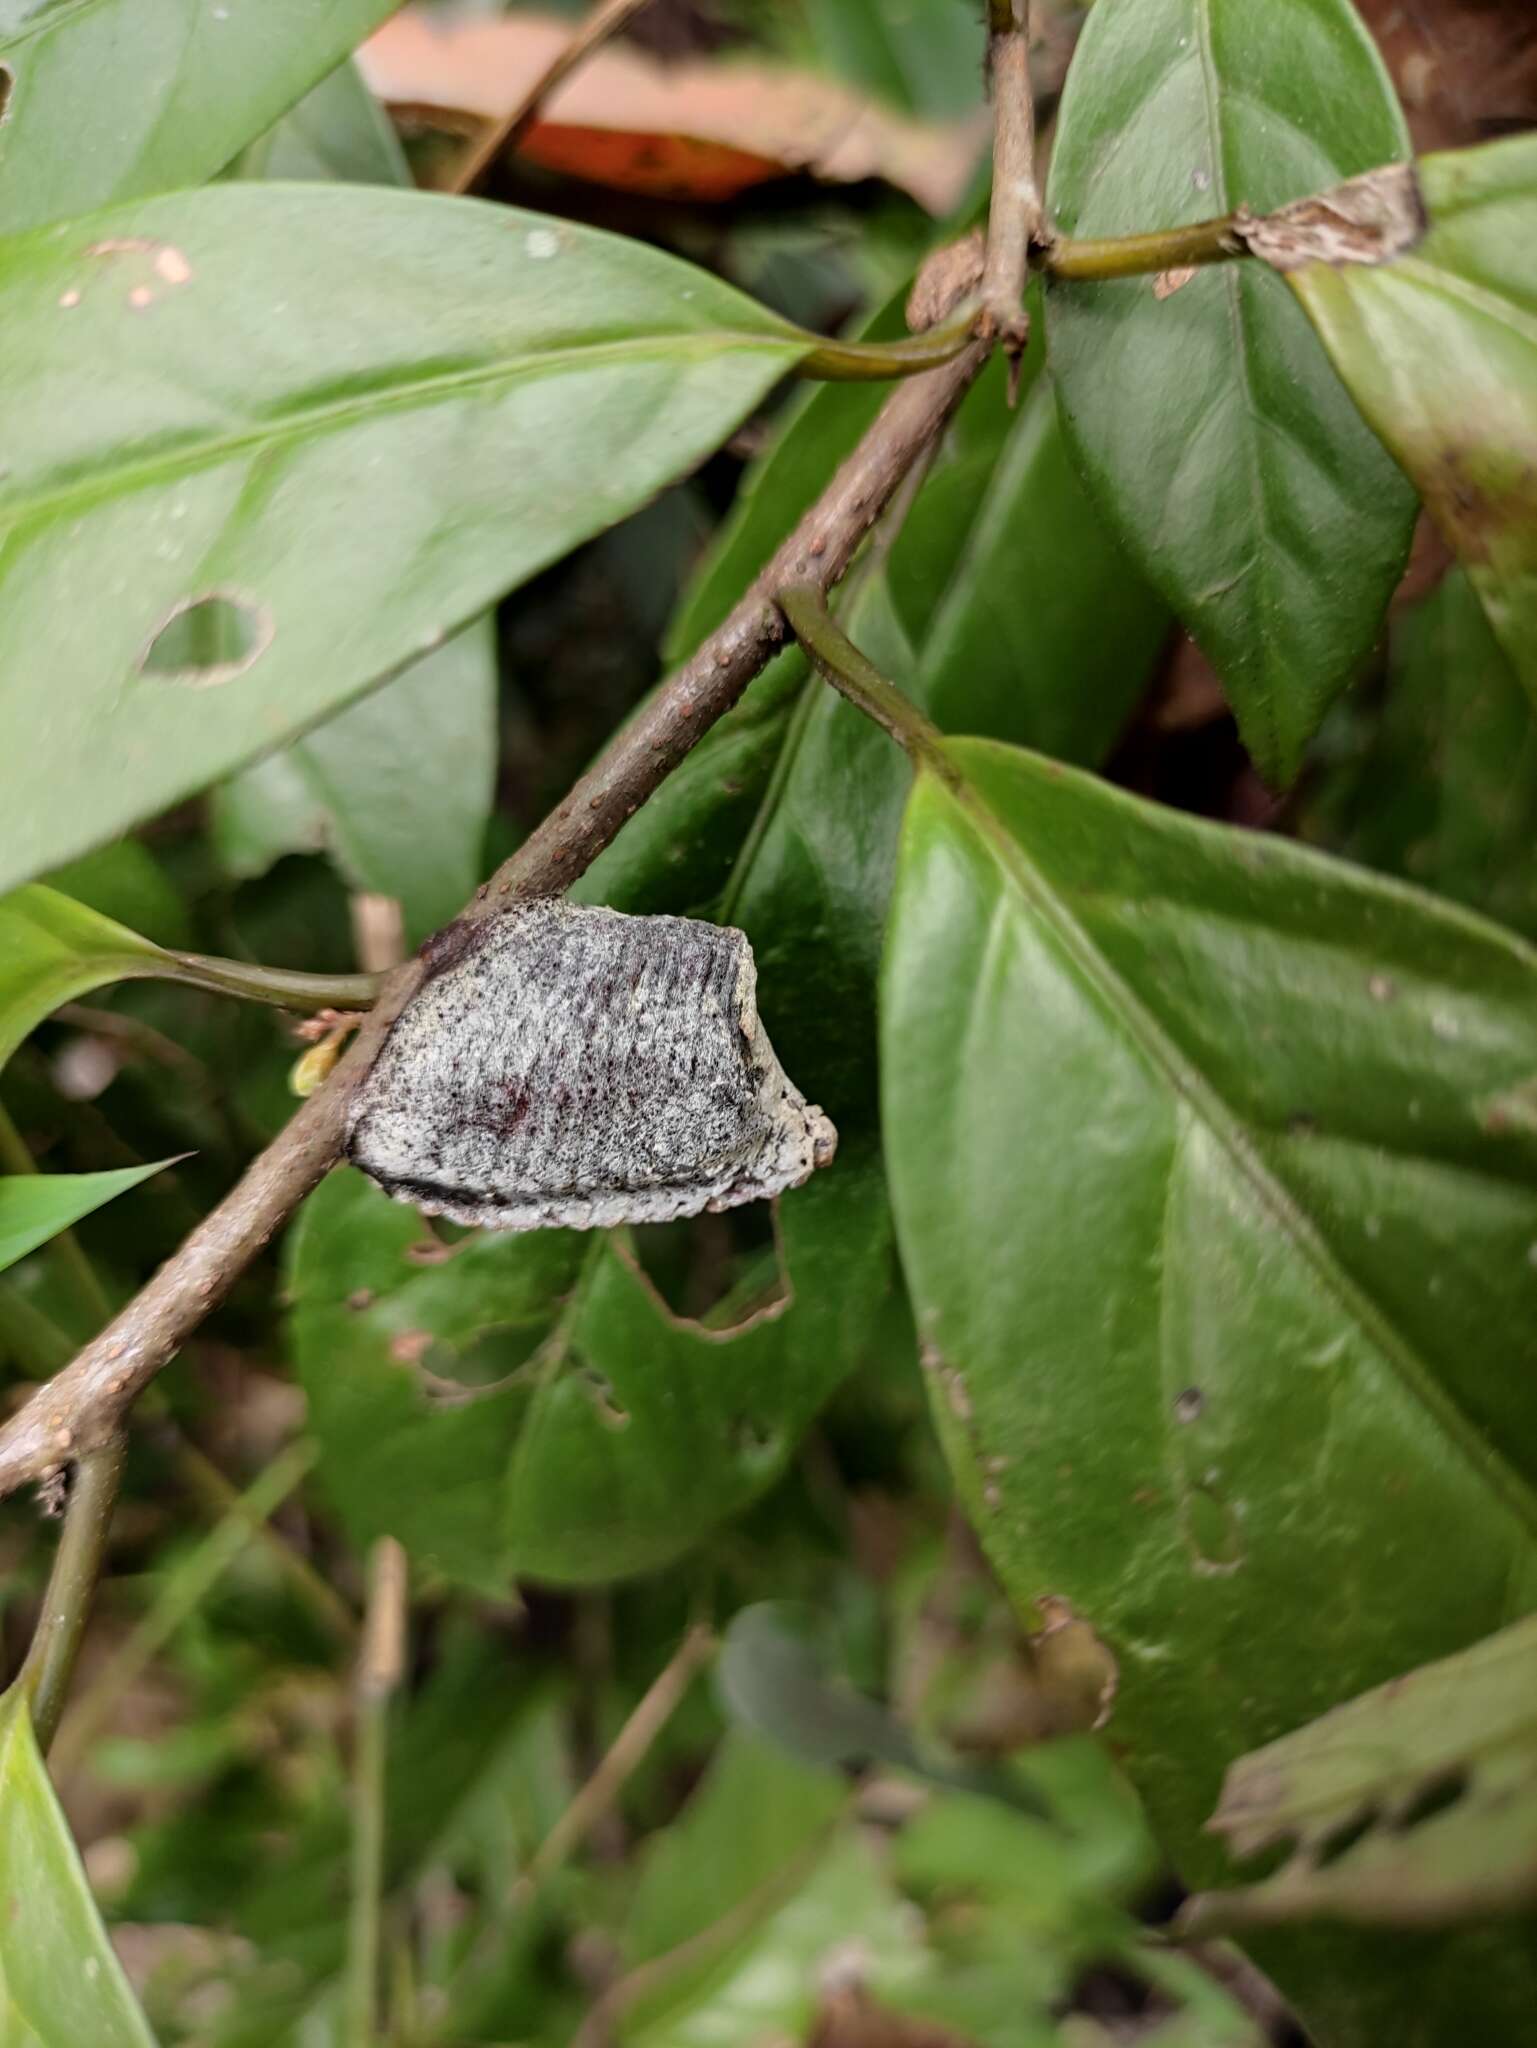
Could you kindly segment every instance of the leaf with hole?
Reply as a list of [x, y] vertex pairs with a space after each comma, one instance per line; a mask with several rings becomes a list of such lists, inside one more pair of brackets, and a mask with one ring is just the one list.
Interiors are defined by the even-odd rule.
[[85, 1216], [172, 1163], [164, 1160], [137, 1167], [69, 1175], [13, 1174], [0, 1177], [0, 1270], [13, 1264]]
[[739, 1293], [701, 1319], [676, 1312], [656, 1290], [628, 1234], [478, 1233], [448, 1249], [427, 1236], [421, 1220], [352, 1171], [336, 1174], [310, 1198], [290, 1239], [293, 1350], [322, 1454], [318, 1478], [356, 1541], [393, 1533], [423, 1565], [485, 1591], [502, 1592], [514, 1572], [567, 1583], [601, 1582], [666, 1565], [762, 1493], [781, 1472], [805, 1425], [859, 1357], [867, 1336], [860, 1305], [887, 1284], [890, 1239], [875, 1166], [855, 1150], [781, 1204], [782, 1244], [747, 1266]]
[[[278, 753], [261, 760], [215, 791], [212, 802], [213, 837], [228, 870], [242, 878], [264, 873], [284, 853], [328, 851], [348, 886], [394, 897], [402, 904], [407, 943], [413, 946], [454, 915], [478, 880], [495, 776], [496, 634], [489, 616], [470, 625], [386, 684]], [[320, 178], [406, 187], [410, 177], [394, 133], [353, 65], [342, 66], [245, 153], [235, 173], [245, 179]]]
[[378, 189], [232, 184], [127, 207], [12, 240], [0, 289], [0, 309], [19, 364], [0, 401], [9, 470], [0, 484], [0, 535], [6, 543], [0, 652], [0, 733], [13, 764], [3, 788], [0, 882], [53, 865], [284, 742], [444, 638], [503, 591], [629, 512], [708, 451], [806, 350], [808, 339], [709, 276], [638, 244], [508, 208]]
[[321, 8], [305, 0], [92, 0], [13, 0], [0, 15], [0, 81], [8, 91], [0, 132], [0, 232], [8, 233], [92, 210], [116, 200], [199, 183], [213, 175], [333, 68], [398, 5], [398, 0], [333, 0]]
[[0, 2016], [3, 2038], [39, 2048], [154, 2048], [153, 2040], [103, 1928], [78, 1855], [39, 1754], [26, 1701], [15, 1687], [0, 1702], [0, 1808], [6, 1818], [0, 1832]]
[[1429, 230], [1413, 250], [1384, 265], [1312, 263], [1287, 275], [1357, 403], [1410, 475], [1465, 568], [1511, 661], [1531, 694], [1537, 698], [1537, 231], [1537, 137], [1519, 136], [1480, 149], [1427, 157], [1417, 169]]
[[[882, 1096], [893, 1202], [938, 1425], [978, 1531], [1017, 1605], [1063, 1599], [1095, 1631], [1118, 1670], [1107, 1729], [1190, 1883], [1216, 1879], [1217, 1858], [1200, 1831], [1224, 1764], [1412, 1664], [1443, 1656], [1528, 1610], [1537, 1589], [1537, 1117], [1537, 955], [1509, 934], [1442, 903], [1290, 845], [1194, 822], [1018, 750], [949, 741], [946, 775], [923, 773], [908, 808], [883, 981]], [[1432, 2043], [1473, 2016], [1493, 2036], [1537, 1991], [1530, 1952], [1513, 1943], [1399, 1957], [1392, 1972], [1322, 1960], [1315, 1936], [1271, 1963], [1328, 2040]]]
[[1240, 1861], [1284, 1845], [1292, 1853], [1277, 1874], [1244, 1889], [1202, 1894], [1186, 1904], [1181, 1917], [1192, 1931], [1231, 1931], [1320, 1917], [1413, 1928], [1525, 1911], [1537, 1900], [1537, 1620], [1528, 1619], [1451, 1658], [1402, 1676], [1232, 1765], [1211, 1825]]
[[[1408, 551], [1414, 493], [1360, 418], [1280, 278], [1258, 263], [1227, 263], [1197, 274], [1172, 291], [1155, 279], [1053, 286], [1046, 301], [1051, 358], [1070, 442], [1097, 505], [1218, 668], [1260, 772], [1275, 786], [1290, 782], [1326, 709], [1369, 654]], [[1098, 0], [1084, 31], [1066, 84], [1048, 197], [1058, 227], [1072, 237], [1112, 236], [1185, 225], [1243, 204], [1263, 212], [1407, 153], [1407, 135], [1386, 73], [1349, 0]]]

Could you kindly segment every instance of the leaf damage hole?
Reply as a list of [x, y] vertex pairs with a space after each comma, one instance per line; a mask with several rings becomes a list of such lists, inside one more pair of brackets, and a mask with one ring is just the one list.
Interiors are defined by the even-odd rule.
[[575, 1378], [604, 1427], [617, 1432], [629, 1427], [631, 1420], [630, 1412], [619, 1403], [613, 1386], [606, 1376], [588, 1365], [578, 1370]]
[[1393, 1818], [1392, 1824], [1399, 1832], [1407, 1832], [1438, 1816], [1462, 1800], [1470, 1788], [1469, 1774], [1463, 1768], [1452, 1768], [1427, 1780]]
[[727, 1344], [757, 1323], [782, 1316], [794, 1300], [776, 1199], [660, 1224], [633, 1225], [624, 1238], [614, 1238], [616, 1254], [636, 1272], [662, 1313], [677, 1328]]
[[136, 664], [140, 673], [153, 679], [199, 689], [219, 686], [250, 670], [270, 645], [276, 628], [270, 610], [249, 598], [230, 591], [215, 591], [184, 600], [173, 608], [153, 636]]
[[1339, 1862], [1377, 1825], [1381, 1816], [1376, 1804], [1370, 1804], [1366, 1808], [1333, 1827], [1321, 1838], [1312, 1852], [1311, 1861], [1315, 1869], [1323, 1870]]
[[1195, 1569], [1200, 1573], [1223, 1575], [1236, 1572], [1245, 1560], [1238, 1510], [1210, 1485], [1198, 1484], [1190, 1488], [1183, 1501], [1184, 1529]]

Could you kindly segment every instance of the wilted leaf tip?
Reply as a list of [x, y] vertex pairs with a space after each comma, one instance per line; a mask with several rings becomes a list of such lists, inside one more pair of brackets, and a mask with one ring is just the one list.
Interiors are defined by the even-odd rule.
[[1419, 243], [1430, 224], [1414, 166], [1394, 163], [1360, 175], [1324, 192], [1292, 203], [1260, 218], [1240, 209], [1233, 231], [1251, 253], [1284, 274], [1313, 264], [1381, 266], [1402, 257]]

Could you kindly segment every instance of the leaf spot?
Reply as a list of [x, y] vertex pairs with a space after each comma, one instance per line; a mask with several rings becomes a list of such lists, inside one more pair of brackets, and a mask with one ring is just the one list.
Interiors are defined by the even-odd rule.
[[1228, 1575], [1239, 1570], [1244, 1560], [1238, 1510], [1208, 1485], [1195, 1485], [1185, 1494], [1182, 1519], [1194, 1569], [1203, 1575]]
[[4, 123], [9, 117], [15, 84], [15, 72], [9, 64], [0, 64], [0, 124]]
[[175, 606], [158, 628], [136, 664], [141, 675], [191, 688], [211, 688], [227, 683], [250, 669], [271, 644], [275, 627], [270, 609], [236, 593], [216, 591], [184, 600]]
[[557, 232], [549, 228], [539, 227], [530, 230], [525, 237], [524, 246], [526, 255], [532, 260], [548, 260], [558, 256], [560, 249], [560, 239]]
[[1191, 1387], [1181, 1392], [1173, 1403], [1175, 1419], [1182, 1424], [1188, 1424], [1197, 1420], [1203, 1411], [1205, 1404], [1205, 1397], [1199, 1388]]

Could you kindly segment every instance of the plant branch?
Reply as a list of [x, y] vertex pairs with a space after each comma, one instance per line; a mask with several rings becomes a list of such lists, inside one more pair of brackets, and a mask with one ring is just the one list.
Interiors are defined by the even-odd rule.
[[352, 1794], [352, 1838], [345, 2037], [348, 2048], [373, 2048], [378, 2036], [381, 1929], [384, 1874], [386, 1772], [390, 1704], [404, 1672], [408, 1577], [405, 1553], [395, 1538], [383, 1537], [371, 1549], [364, 1638], [356, 1678], [356, 1710]]
[[531, 1892], [570, 1854], [611, 1806], [683, 1700], [695, 1676], [714, 1652], [716, 1642], [708, 1626], [697, 1624], [689, 1629], [676, 1651], [632, 1711], [591, 1776], [586, 1780], [534, 1852], [518, 1890]]
[[498, 157], [516, 149], [548, 99], [558, 86], [648, 4], [648, 0], [600, 0], [566, 45], [508, 114], [491, 124], [470, 149], [447, 189], [461, 195], [472, 193]]
[[1242, 236], [1243, 216], [1230, 214], [1186, 227], [1123, 237], [1076, 240], [1059, 237], [1046, 246], [1040, 262], [1049, 276], [1064, 280], [1111, 280], [1209, 265], [1250, 255]]
[[[507, 896], [558, 895], [577, 879], [713, 724], [728, 711], [786, 638], [787, 627], [775, 593], [794, 584], [826, 591], [841, 579], [865, 535], [911, 468], [935, 441], [987, 358], [987, 346], [975, 342], [952, 362], [898, 387], [832, 482], [722, 624], [625, 726], [563, 800], [480, 890], [470, 915], [490, 915]], [[0, 1489], [5, 1484], [4, 1439], [0, 1432]]]
[[[862, 441], [722, 625], [609, 743], [560, 804], [480, 889], [465, 915], [492, 915], [509, 896], [557, 896], [575, 881], [721, 716], [731, 708], [781, 644], [788, 630], [774, 593], [792, 584], [826, 590], [841, 578], [865, 536], [911, 468], [936, 440], [988, 357], [987, 343], [975, 340], [951, 360], [895, 387]], [[394, 1020], [420, 984], [434, 947], [431, 940], [420, 956], [383, 978], [376, 1003], [330, 1077], [115, 1320], [0, 1428], [0, 1496], [57, 1470], [64, 1460], [109, 1439], [138, 1394], [171, 1359], [342, 1154], [352, 1092], [372, 1064]]]
[[1044, 213], [1035, 173], [1034, 105], [1030, 69], [1030, 0], [990, 0], [988, 64], [995, 100], [993, 171], [985, 265], [982, 280], [980, 334], [998, 339], [1016, 362], [1029, 339], [1029, 320], [1023, 304], [1032, 247], [1041, 235]]
[[812, 665], [822, 677], [901, 746], [915, 764], [922, 762], [949, 773], [938, 728], [888, 679], [882, 674], [840, 628], [832, 615], [824, 592], [810, 586], [791, 586], [779, 592], [778, 603]]
[[379, 977], [371, 974], [345, 975], [310, 974], [214, 957], [171, 952], [172, 967], [148, 971], [202, 989], [284, 1008], [309, 1012], [327, 1008], [365, 1012], [379, 996]]
[[46, 1754], [58, 1725], [106, 1549], [109, 1530], [126, 1457], [126, 1436], [121, 1430], [79, 1460], [67, 1504], [63, 1528], [44, 1595], [43, 1605], [18, 1682], [30, 1705], [39, 1749]]

